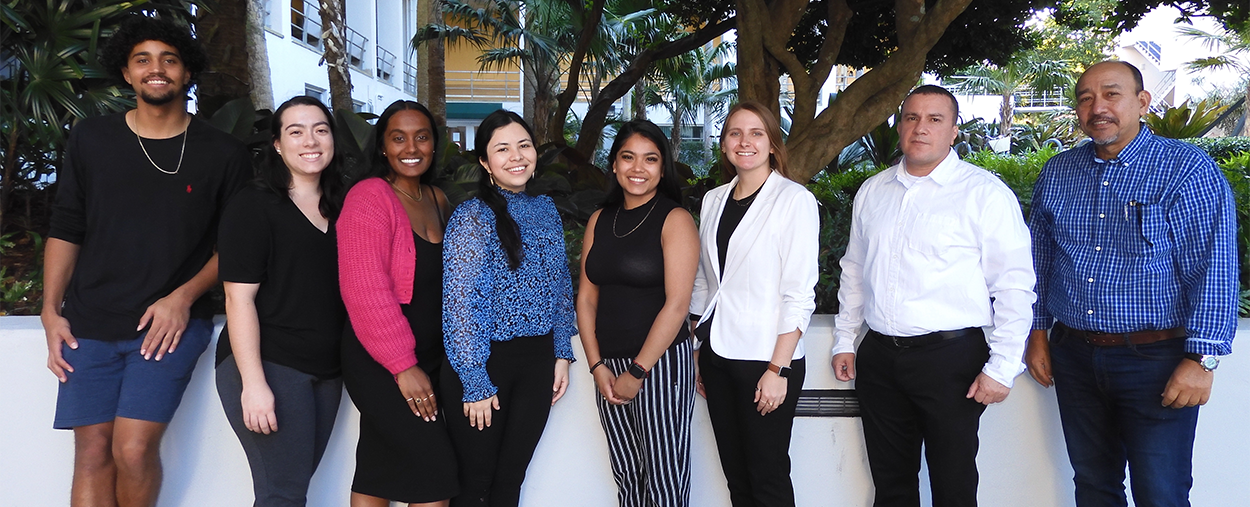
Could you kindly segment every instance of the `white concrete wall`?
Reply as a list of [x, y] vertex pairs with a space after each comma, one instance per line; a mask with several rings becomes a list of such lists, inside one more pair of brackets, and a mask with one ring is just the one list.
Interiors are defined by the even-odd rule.
[[[0, 405], [6, 410], [0, 420], [0, 506], [67, 505], [72, 471], [72, 432], [51, 430], [57, 381], [45, 368], [46, 348], [38, 317], [0, 317]], [[983, 506], [1072, 506], [1071, 470], [1063, 447], [1054, 395], [1022, 375], [1007, 402], [991, 407], [982, 419], [981, 478], [980, 499]], [[243, 453], [224, 416], [212, 381], [212, 346], [202, 358], [181, 406], [163, 443], [165, 478], [160, 507], [246, 505], [251, 503], [250, 477]], [[608, 463], [606, 445], [593, 404], [593, 385], [582, 360], [574, 366], [568, 395], [555, 407], [531, 467], [523, 493], [523, 506], [615, 506], [615, 491]], [[1250, 369], [1235, 355], [1221, 364], [1210, 405], [1204, 407], [1195, 444], [1194, 506], [1237, 506], [1249, 498], [1250, 438], [1243, 428], [1250, 415]], [[797, 418], [792, 443], [793, 477], [800, 506], [867, 507], [873, 497], [858, 418]], [[335, 433], [311, 488], [309, 506], [345, 506], [351, 481], [358, 416], [345, 395]], [[703, 401], [696, 403], [692, 465], [694, 474], [692, 504], [699, 507], [729, 504]], [[818, 315], [808, 335], [808, 388], [846, 387], [834, 380], [828, 365], [831, 318]], [[1241, 341], [1250, 338], [1250, 324], [1243, 321], [1239, 334]], [[574, 350], [583, 357], [576, 339]]]

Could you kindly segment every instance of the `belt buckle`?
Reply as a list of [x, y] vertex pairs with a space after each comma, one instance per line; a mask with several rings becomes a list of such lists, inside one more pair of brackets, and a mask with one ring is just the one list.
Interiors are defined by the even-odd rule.
[[904, 348], [903, 344], [900, 341], [898, 337], [894, 336], [889, 337], [891, 341], [896, 348]]

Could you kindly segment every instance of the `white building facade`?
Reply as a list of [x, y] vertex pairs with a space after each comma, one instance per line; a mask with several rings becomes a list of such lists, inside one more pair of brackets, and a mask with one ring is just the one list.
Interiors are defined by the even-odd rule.
[[[409, 44], [417, 29], [417, 0], [344, 0], [347, 31], [347, 50], [352, 86], [353, 110], [379, 113], [394, 100], [417, 100], [416, 55]], [[321, 20], [317, 0], [257, 0], [263, 9], [273, 97], [276, 104], [298, 95], [314, 96], [329, 104], [328, 72], [322, 59]]]

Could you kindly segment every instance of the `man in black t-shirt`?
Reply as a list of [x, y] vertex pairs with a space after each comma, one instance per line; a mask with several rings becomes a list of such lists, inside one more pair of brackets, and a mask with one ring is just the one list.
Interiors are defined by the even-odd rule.
[[81, 120], [72, 130], [60, 172], [50, 235], [45, 251], [44, 304], [41, 316], [49, 347], [48, 367], [60, 380], [54, 428], [75, 430], [75, 455], [71, 505], [155, 505], [161, 482], [159, 442], [179, 403], [195, 365], [211, 339], [211, 305], [204, 293], [217, 282], [217, 258], [213, 249], [219, 215], [226, 202], [250, 174], [248, 151], [240, 142], [187, 113], [187, 92], [206, 63], [206, 55], [184, 27], [138, 14], [123, 23], [100, 51], [101, 63], [136, 90], [138, 108], [123, 113]]

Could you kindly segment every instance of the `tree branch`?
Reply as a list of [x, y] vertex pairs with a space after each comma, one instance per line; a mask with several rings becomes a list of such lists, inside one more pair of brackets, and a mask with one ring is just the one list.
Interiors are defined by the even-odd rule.
[[[634, 57], [627, 68], [600, 90], [597, 96], [590, 103], [579, 134], [575, 149], [583, 155], [592, 154], [598, 144], [611, 104], [630, 91], [633, 87], [644, 75], [652, 62], [673, 57], [697, 48], [730, 30], [736, 26], [737, 18], [733, 17], [713, 24], [705, 26], [677, 40], [665, 42], [642, 51]], [[566, 109], [555, 114], [568, 114]]]
[[[548, 132], [554, 137], [563, 138], [563, 132], [567, 117], [567, 112], [576, 99], [579, 88], [579, 84], [586, 54], [598, 31], [598, 27], [603, 15], [605, 0], [593, 0], [590, 12], [582, 17], [585, 23], [579, 36], [575, 50], [571, 57], [567, 82], [564, 88], [557, 97], [556, 114], [549, 119], [549, 127]], [[581, 4], [576, 0], [568, 0], [570, 5], [574, 12], [581, 12]]]

